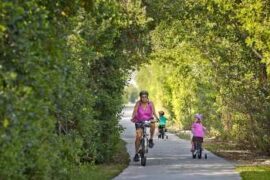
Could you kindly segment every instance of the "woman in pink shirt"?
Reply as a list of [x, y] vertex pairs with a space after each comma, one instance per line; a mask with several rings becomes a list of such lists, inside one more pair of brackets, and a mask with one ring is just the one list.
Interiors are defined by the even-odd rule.
[[197, 141], [202, 143], [203, 141], [203, 139], [205, 135], [206, 128], [203, 126], [202, 121], [202, 115], [200, 114], [196, 114], [195, 117], [195, 121], [192, 125], [192, 128], [191, 128], [193, 136], [192, 139], [192, 146], [191, 151], [194, 151], [194, 142], [196, 142]]
[[150, 133], [149, 146], [151, 149], [154, 145], [153, 141], [153, 137], [155, 129], [155, 125], [154, 116], [155, 116], [157, 120], [158, 118], [155, 111], [154, 105], [148, 98], [148, 92], [146, 91], [141, 91], [139, 95], [140, 95], [140, 99], [136, 104], [133, 111], [132, 118], [132, 122], [136, 123], [135, 124], [136, 132], [135, 148], [135, 152], [134, 161], [139, 161], [139, 157], [138, 153], [140, 145], [140, 139], [141, 141], [143, 131], [142, 130], [141, 125], [140, 123], [144, 121], [152, 121], [150, 127]]

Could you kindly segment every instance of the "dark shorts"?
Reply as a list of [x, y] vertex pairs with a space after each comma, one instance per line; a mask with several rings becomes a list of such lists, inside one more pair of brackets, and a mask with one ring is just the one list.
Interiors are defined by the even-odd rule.
[[[136, 123], [135, 124], [135, 129], [137, 130], [138, 129], [142, 129], [142, 123], [138, 122]], [[152, 122], [150, 123], [154, 123], [156, 122]]]
[[192, 142], [198, 142], [202, 143], [203, 141], [203, 137], [199, 137], [193, 136], [192, 138]]
[[160, 129], [165, 128], [165, 125], [159, 125], [158, 128]]

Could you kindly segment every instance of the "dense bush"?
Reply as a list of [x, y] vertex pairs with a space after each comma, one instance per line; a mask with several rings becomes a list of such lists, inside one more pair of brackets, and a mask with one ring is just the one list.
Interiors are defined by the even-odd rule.
[[120, 129], [118, 122], [122, 104], [121, 98], [126, 81], [130, 71], [140, 64], [145, 51], [141, 48], [147, 46], [146, 27], [147, 20], [144, 15], [144, 11], [139, 1], [133, 3], [127, 2], [95, 0], [89, 1], [80, 0], [72, 1], [45, 1], [41, 0], [17, 1], [6, 1], [2, 0], [0, 8], [0, 39], [1, 43], [0, 56], [0, 118], [1, 122], [0, 135], [0, 179], [51, 179], [57, 177], [57, 179], [67, 179], [70, 167], [85, 161], [96, 163], [110, 161], [112, 155], [115, 151], [119, 140]]

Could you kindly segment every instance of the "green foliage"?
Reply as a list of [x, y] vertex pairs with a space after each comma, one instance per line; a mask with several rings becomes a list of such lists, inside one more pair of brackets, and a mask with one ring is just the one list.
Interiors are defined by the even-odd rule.
[[[193, 114], [198, 112], [204, 114], [205, 124], [212, 134], [247, 144], [251, 147], [269, 152], [270, 147], [269, 74], [270, 40], [269, 25], [269, 2], [265, 0], [254, 1], [178, 0], [110, 1], [100, 0], [50, 1], [46, 0], [10, 1], [2, 0], [0, 7], [0, 107], [0, 179], [69, 179], [68, 172], [71, 168], [84, 162], [101, 163], [110, 161], [117, 150], [121, 128], [118, 123], [124, 89], [131, 72], [146, 62], [151, 61], [150, 65], [142, 67], [137, 77], [139, 88], [150, 90], [150, 98], [156, 101], [157, 108], [166, 108], [172, 118], [175, 125], [184, 129], [189, 129], [192, 122]], [[130, 101], [135, 99], [136, 90], [131, 87]]]
[[96, 0], [97, 1], [37, 1], [31, 0], [29, 1], [1, 1], [0, 12], [1, 19], [0, 26], [0, 39], [1, 43], [0, 54], [0, 106], [0, 132], [1, 136], [0, 143], [0, 179], [7, 179], [69, 179], [68, 172], [72, 166], [78, 165], [82, 162], [100, 163], [110, 161], [117, 148], [121, 128], [118, 126], [119, 114], [121, 110], [123, 90], [130, 71], [140, 64], [144, 55], [147, 44], [146, 25], [147, 21], [140, 3]]
[[270, 173], [270, 167], [268, 166], [239, 166], [238, 168], [237, 166], [237, 171], [241, 173], [240, 174], [243, 179], [244, 180], [253, 180], [251, 179], [265, 180], [269, 179]]
[[157, 101], [170, 112], [175, 125], [183, 129], [189, 129], [193, 119], [193, 114], [198, 112], [204, 114], [205, 124], [213, 135], [232, 140], [248, 145], [252, 149], [258, 149], [269, 152], [270, 142], [269, 125], [269, 107], [270, 103], [269, 98], [269, 41], [269, 2], [264, 0], [258, 1], [217, 1], [213, 0], [179, 1], [172, 1], [168, 0], [156, 1], [145, 0], [145, 2], [148, 17], [154, 18], [150, 25], [151, 30], [150, 34], [152, 47], [152, 51], [148, 58], [151, 60], [151, 65], [140, 70], [137, 79], [140, 88], [149, 89], [151, 97]]
[[130, 103], [135, 103], [138, 97], [139, 92], [137, 88], [133, 85], [132, 84], [130, 85], [127, 87], [126, 86], [125, 93], [125, 94], [123, 98], [124, 98], [125, 103], [132, 102]]
[[68, 172], [70, 179], [75, 179], [82, 180], [93, 179], [98, 180], [111, 179], [116, 176], [121, 172], [128, 166], [129, 162], [129, 155], [127, 151], [126, 150], [125, 143], [122, 139], [116, 146], [117, 152], [113, 155], [112, 160], [109, 164], [92, 165], [87, 163], [73, 166], [69, 172]]

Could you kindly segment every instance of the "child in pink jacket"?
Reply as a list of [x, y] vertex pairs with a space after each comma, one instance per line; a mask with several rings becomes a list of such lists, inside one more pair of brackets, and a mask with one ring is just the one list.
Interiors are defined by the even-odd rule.
[[192, 146], [191, 151], [194, 151], [194, 142], [199, 141], [199, 142], [203, 142], [203, 139], [205, 135], [206, 129], [203, 125], [202, 122], [202, 115], [200, 114], [196, 114], [195, 117], [195, 121], [192, 125], [192, 128], [191, 128], [193, 136], [192, 139]]

